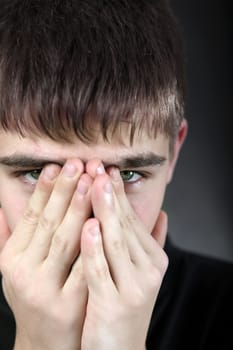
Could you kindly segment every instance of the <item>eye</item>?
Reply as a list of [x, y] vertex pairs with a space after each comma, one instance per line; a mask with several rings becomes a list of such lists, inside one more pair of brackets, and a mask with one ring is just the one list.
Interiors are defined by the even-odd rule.
[[35, 169], [37, 170], [28, 171], [21, 174], [21, 175], [25, 182], [31, 184], [31, 185], [35, 185], [37, 182], [41, 173], [42, 169]]
[[138, 180], [142, 178], [142, 175], [139, 173], [134, 171], [128, 170], [123, 170], [125, 171], [120, 171], [120, 172], [123, 182], [129, 183], [133, 183], [138, 181]]

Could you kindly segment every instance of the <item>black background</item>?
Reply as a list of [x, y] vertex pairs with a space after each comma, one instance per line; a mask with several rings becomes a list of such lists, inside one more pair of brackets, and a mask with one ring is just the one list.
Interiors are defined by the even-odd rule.
[[171, 5], [179, 21], [184, 38], [187, 70], [188, 92], [186, 114], [189, 124], [189, 133], [182, 151], [172, 183], [169, 185], [164, 207], [169, 215], [169, 230], [175, 242], [180, 246], [195, 251], [233, 261], [233, 244], [232, 219], [233, 215], [232, 196], [232, 141], [233, 135], [232, 130], [232, 110], [233, 100], [232, 96], [233, 70], [233, 64], [231, 46], [233, 39], [231, 35], [232, 9], [231, 1], [221, 0], [170, 0]]

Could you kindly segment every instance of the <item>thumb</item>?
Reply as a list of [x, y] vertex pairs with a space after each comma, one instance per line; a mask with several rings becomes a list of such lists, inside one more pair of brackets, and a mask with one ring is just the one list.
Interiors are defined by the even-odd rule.
[[2, 208], [0, 206], [0, 254], [3, 249], [7, 241], [10, 236], [11, 233], [7, 223], [7, 221]]
[[160, 211], [159, 215], [156, 222], [152, 232], [152, 236], [159, 244], [162, 248], [164, 247], [167, 234], [168, 223], [168, 219], [167, 215], [164, 211]]

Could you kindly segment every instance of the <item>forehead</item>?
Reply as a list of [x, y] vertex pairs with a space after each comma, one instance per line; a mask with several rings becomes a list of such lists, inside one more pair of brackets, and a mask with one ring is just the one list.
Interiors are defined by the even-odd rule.
[[130, 142], [130, 136], [127, 132], [123, 132], [120, 137], [116, 136], [109, 140], [105, 140], [97, 133], [95, 140], [91, 143], [84, 143], [74, 135], [70, 135], [69, 142], [61, 142], [55, 141], [45, 136], [37, 137], [30, 135], [22, 136], [14, 132], [5, 132], [1, 130], [0, 133], [0, 156], [8, 156], [16, 154], [21, 154], [57, 160], [72, 158], [79, 158], [85, 162], [94, 158], [99, 158], [106, 162], [116, 160], [121, 156], [128, 156], [145, 152], [154, 152], [165, 157], [168, 155], [169, 145], [168, 138], [159, 132], [156, 137], [150, 137], [147, 133], [142, 131], [134, 136], [134, 140], [132, 144]]

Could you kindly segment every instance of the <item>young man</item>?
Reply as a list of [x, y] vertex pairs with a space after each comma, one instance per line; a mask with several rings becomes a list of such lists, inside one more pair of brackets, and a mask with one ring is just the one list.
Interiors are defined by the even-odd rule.
[[106, 1], [94, 0], [32, 1], [12, 0], [1, 3], [0, 16], [0, 236], [2, 286], [0, 312], [0, 350], [33, 350], [100, 350], [231, 349], [230, 327], [227, 322], [232, 310], [232, 267], [226, 264], [188, 254], [173, 247], [166, 236], [167, 228], [166, 214], [161, 210], [166, 186], [171, 180], [179, 152], [187, 133], [187, 124], [184, 118], [184, 88], [182, 46], [176, 23], [165, 1], [128, 0]]

